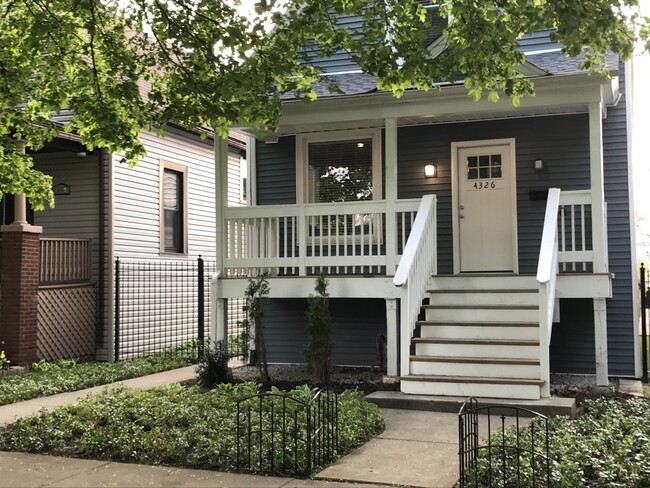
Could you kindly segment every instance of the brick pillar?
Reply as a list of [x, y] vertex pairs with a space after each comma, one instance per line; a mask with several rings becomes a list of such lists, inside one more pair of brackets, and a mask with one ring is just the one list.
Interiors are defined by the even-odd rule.
[[0, 340], [4, 341], [7, 358], [15, 365], [28, 365], [37, 360], [37, 307], [39, 278], [40, 250], [39, 236], [42, 231], [40, 227], [22, 224], [12, 224], [1, 227], [2, 247], [0, 269], [1, 274], [0, 323]]

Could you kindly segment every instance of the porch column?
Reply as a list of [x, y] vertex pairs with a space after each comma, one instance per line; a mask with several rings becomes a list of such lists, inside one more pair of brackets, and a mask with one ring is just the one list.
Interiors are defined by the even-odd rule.
[[227, 205], [227, 198], [228, 192], [227, 188], [228, 146], [228, 141], [216, 135], [214, 144], [215, 154], [215, 221], [216, 247], [215, 251], [216, 269], [217, 273], [221, 272], [223, 278], [224, 257], [227, 244], [227, 230], [225, 229], [224, 214], [224, 209]]
[[603, 273], [608, 271], [606, 251], [607, 247], [606, 238], [604, 182], [603, 153], [602, 114], [602, 100], [598, 103], [589, 103], [589, 137], [590, 159], [590, 178], [592, 219], [593, 267], [594, 273]]
[[[593, 260], [593, 273], [608, 273], [608, 258], [606, 254], [607, 246], [604, 182], [602, 117], [602, 100], [597, 103], [589, 104], [590, 179], [591, 193], [592, 225]], [[596, 298], [594, 302], [594, 326], [596, 362], [596, 373], [597, 385], [608, 385], [608, 373], [606, 299]]]
[[397, 230], [396, 215], [397, 187], [398, 183], [397, 168], [397, 142], [397, 119], [385, 119], [385, 191], [386, 213], [386, 273], [389, 277], [394, 275], [398, 264], [397, 259]]
[[596, 378], [598, 386], [606, 386], [609, 384], [608, 377], [608, 354], [607, 331], [606, 306], [606, 299], [602, 298], [594, 298], [594, 329], [595, 345], [596, 367]]
[[397, 299], [386, 299], [386, 309], [387, 327], [386, 344], [387, 352], [386, 356], [387, 372], [387, 376], [398, 376], [398, 361], [399, 357], [398, 350], [398, 336], [397, 332], [398, 328], [398, 320]]
[[[12, 224], [0, 227], [2, 235], [2, 247], [0, 267], [2, 300], [0, 302], [0, 339], [4, 341], [7, 357], [15, 365], [27, 365], [37, 360], [37, 314], [40, 261], [40, 236], [43, 228], [27, 224], [25, 195], [15, 195], [15, 203], [14, 220]], [[19, 141], [15, 144], [21, 152], [25, 153], [25, 141]]]

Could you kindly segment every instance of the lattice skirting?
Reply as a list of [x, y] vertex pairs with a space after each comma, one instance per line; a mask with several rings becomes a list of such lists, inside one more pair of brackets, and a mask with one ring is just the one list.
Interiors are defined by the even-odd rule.
[[85, 359], [94, 359], [96, 347], [96, 317], [97, 293], [94, 285], [76, 287], [40, 289], [38, 293], [38, 320], [37, 353], [39, 358], [49, 361], [72, 358]]

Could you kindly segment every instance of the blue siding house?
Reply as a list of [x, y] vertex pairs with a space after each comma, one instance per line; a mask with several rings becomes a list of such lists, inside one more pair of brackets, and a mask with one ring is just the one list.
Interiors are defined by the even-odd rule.
[[[215, 336], [224, 336], [224, 301], [243, 296], [249, 278], [268, 273], [271, 292], [264, 315], [268, 354], [270, 362], [304, 362], [306, 298], [313, 290], [315, 275], [328, 275], [332, 317], [336, 328], [334, 362], [341, 365], [377, 365], [385, 342], [387, 374], [398, 376], [404, 393], [534, 399], [549, 396], [551, 372], [594, 374], [599, 384], [606, 384], [609, 377], [639, 377], [639, 365], [629, 160], [630, 67], [613, 55], [608, 58], [609, 78], [585, 74], [544, 31], [525, 36], [519, 44], [527, 59], [520, 71], [535, 80], [536, 96], [524, 98], [516, 108], [507, 100], [473, 102], [461, 83], [430, 92], [408, 90], [400, 100], [376, 88], [375, 78], [362, 72], [346, 52], [315, 61], [337, 81], [343, 93], [320, 92], [318, 100], [308, 105], [287, 98], [277, 135], [255, 142], [250, 175], [252, 207], [229, 208], [219, 203], [220, 277], [214, 280]], [[436, 34], [429, 37], [432, 52], [441, 47]]]

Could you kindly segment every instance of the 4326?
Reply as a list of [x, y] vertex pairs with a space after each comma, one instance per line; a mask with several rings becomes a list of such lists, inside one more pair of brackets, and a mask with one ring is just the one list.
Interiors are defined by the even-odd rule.
[[473, 188], [478, 190], [487, 189], [494, 189], [496, 186], [494, 181], [484, 181], [486, 182], [480, 181], [482, 182], [476, 182], [473, 184]]

